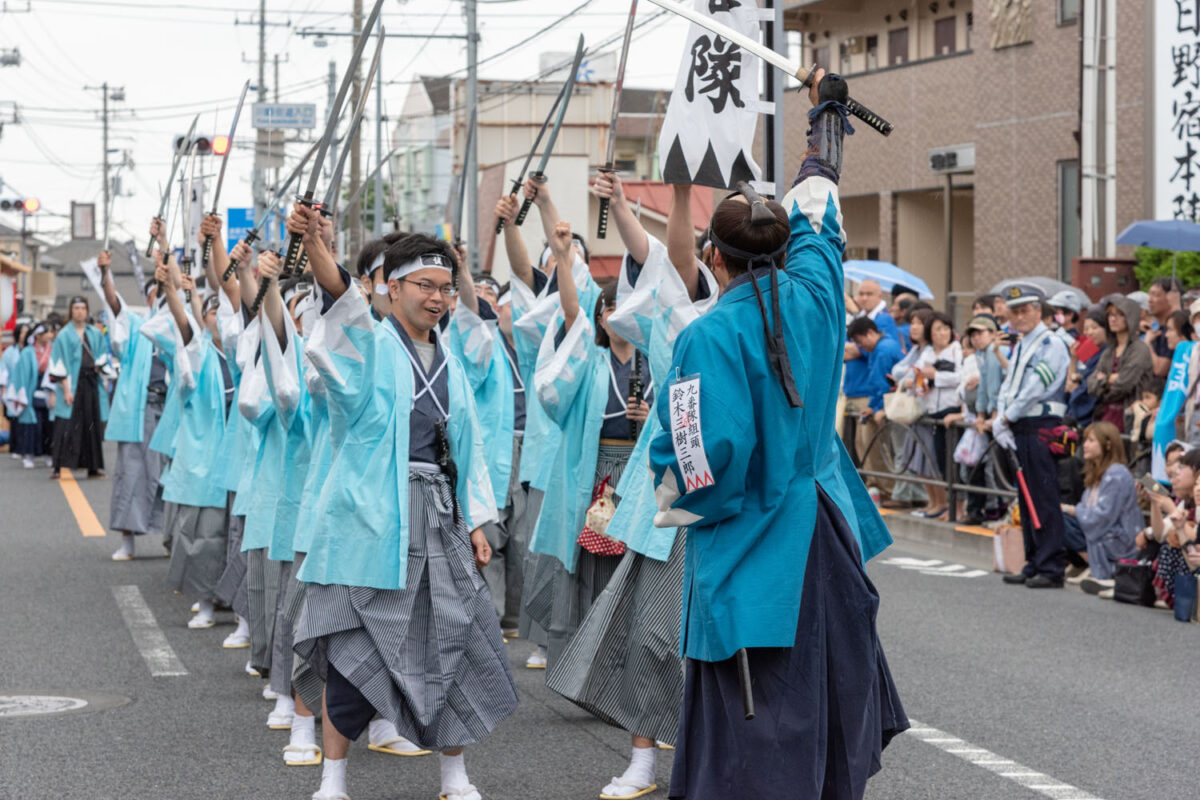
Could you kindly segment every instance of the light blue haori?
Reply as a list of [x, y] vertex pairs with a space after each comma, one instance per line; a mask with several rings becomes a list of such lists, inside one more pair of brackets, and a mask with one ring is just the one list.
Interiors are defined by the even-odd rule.
[[220, 446], [225, 426], [225, 389], [221, 362], [223, 357], [215, 345], [208, 330], [193, 326], [191, 340], [185, 350], [188, 362], [187, 369], [177, 373], [179, 388], [176, 400], [181, 404], [180, 423], [176, 438], [175, 455], [170, 467], [161, 478], [164, 502], [200, 507], [225, 508], [227, 501], [227, 494], [215, 469], [220, 453]]
[[611, 382], [610, 349], [597, 345], [589, 306], [581, 306], [578, 317], [557, 346], [555, 340], [564, 320], [559, 312], [543, 340], [534, 382], [537, 399], [549, 418], [561, 432], [557, 449], [552, 458], [543, 502], [530, 544], [531, 551], [556, 557], [570, 574], [575, 572], [579, 548], [577, 544], [593, 494], [601, 430], [608, 402]]
[[[263, 360], [258, 357], [248, 370], [250, 380], [244, 381], [239, 398], [239, 410], [258, 434], [257, 447], [253, 462], [252, 475], [247, 486], [247, 507], [242, 546], [243, 551], [268, 548], [273, 538], [276, 509], [280, 493], [287, 433], [276, 422], [276, 412], [271, 400]], [[257, 329], [255, 335], [262, 335], [261, 322], [256, 319], [250, 323]]]
[[[646, 354], [654, 386], [666, 386], [675, 341], [681, 331], [716, 303], [719, 289], [711, 271], [697, 260], [702, 298], [693, 301], [661, 241], [649, 236], [649, 252], [645, 264], [639, 267], [626, 252], [619, 277], [617, 309], [608, 318], [608, 327]], [[676, 529], [658, 528], [653, 523], [658, 510], [655, 498], [653, 474], [649, 467], [649, 445], [662, 428], [655, 410], [663, 394], [655, 391], [653, 407], [616, 489], [620, 502], [606, 532], [636, 552], [659, 561], [667, 561], [677, 534]]]
[[120, 360], [121, 372], [112, 398], [109, 418], [105, 431], [105, 440], [130, 443], [142, 443], [144, 435], [144, 416], [154, 352], [153, 342], [139, 335], [140, 329], [146, 318], [137, 312], [131, 311], [121, 298], [121, 307], [110, 333], [113, 352]]
[[311, 403], [312, 450], [298, 515], [299, 519], [293, 542], [293, 549], [298, 553], [307, 553], [316, 531], [317, 521], [323, 513], [319, 500], [329, 476], [332, 458], [332, 441], [326, 394], [320, 374], [305, 355], [304, 362], [304, 376]]
[[284, 313], [286, 349], [281, 349], [277, 335], [269, 329], [263, 337], [262, 358], [270, 394], [275, 410], [275, 423], [285, 434], [282, 481], [275, 512], [274, 531], [268, 551], [269, 559], [280, 561], [293, 561], [295, 556], [294, 542], [303, 492], [308, 472], [312, 445], [312, 406], [306, 384], [300, 379], [301, 357], [305, 341], [297, 334], [290, 315]]
[[[783, 200], [792, 226], [784, 273], [777, 276], [785, 339], [803, 408], [792, 408], [768, 360], [762, 317], [749, 277], [726, 288], [715, 307], [680, 333], [674, 349], [671, 378], [657, 413], [664, 430], [653, 439], [650, 457], [662, 511], [655, 522], [664, 527], [688, 526], [680, 654], [703, 661], [723, 661], [743, 647], [791, 647], [795, 644], [805, 570], [816, 521], [818, 483], [841, 510], [867, 560], [883, 550], [892, 540], [834, 429], [845, 331], [844, 283], [841, 265], [844, 241], [837, 186], [827, 179], [811, 176], [794, 187]], [[670, 428], [676, 383], [700, 375], [699, 402], [702, 445], [714, 482], [680, 496], [681, 476]], [[772, 302], [770, 275], [762, 269], [757, 278], [769, 314]]]
[[[559, 312], [560, 303], [556, 285], [548, 283], [537, 297], [522, 280], [512, 280], [512, 308], [514, 345], [523, 382], [526, 387], [533, 387], [539, 358], [552, 321]], [[560, 446], [561, 431], [549, 418], [540, 404], [527, 397], [525, 430], [519, 476], [521, 482], [528, 482], [532, 488], [544, 491], [549, 483], [556, 454]], [[590, 316], [601, 290], [592, 278], [588, 267], [577, 254], [572, 269], [582, 315]]]
[[170, 457], [174, 456], [174, 445], [180, 422], [181, 405], [178, 401], [179, 381], [178, 376], [180, 372], [187, 369], [185, 349], [174, 322], [173, 316], [165, 306], [165, 298], [156, 302], [156, 311], [139, 327], [139, 333], [153, 342], [156, 356], [162, 359], [167, 366], [167, 391], [163, 405], [163, 413], [147, 447], [151, 450]]
[[12, 346], [5, 351], [5, 356], [12, 352], [16, 357], [11, 359], [5, 389], [5, 405], [15, 404], [12, 408], [20, 408], [16, 421], [21, 424], [36, 424], [37, 418], [34, 402], [35, 394], [40, 390], [37, 360], [35, 348], [32, 344], [24, 347]]
[[[69, 378], [73, 393], [79, 388], [79, 376], [82, 360], [82, 341], [73, 322], [68, 322], [59, 331], [53, 342], [47, 374], [59, 380], [54, 381], [55, 405], [51, 413], [51, 419], [70, 419], [73, 408], [65, 402], [63, 378]], [[85, 325], [84, 333], [96, 363], [109, 352], [108, 340], [95, 325]], [[100, 386], [100, 418], [102, 422], [107, 420], [109, 408], [108, 393]]]
[[475, 404], [484, 438], [484, 450], [497, 508], [505, 508], [512, 471], [515, 408], [513, 400], [514, 384], [501, 334], [495, 321], [486, 321], [459, 301], [454, 312], [444, 341], [447, 347], [460, 361], [473, 391]]
[[[323, 313], [324, 325], [316, 325], [305, 351], [325, 383], [334, 442], [344, 436], [335, 452], [320, 502], [324, 509], [299, 577], [303, 582], [389, 589], [405, 589], [409, 538], [409, 416], [414, 402], [412, 361], [393, 324], [376, 325], [361, 294], [351, 287]], [[449, 416], [447, 432], [458, 476], [455, 494], [466, 525], [472, 530], [498, 518], [470, 384], [458, 359], [447, 353]]]

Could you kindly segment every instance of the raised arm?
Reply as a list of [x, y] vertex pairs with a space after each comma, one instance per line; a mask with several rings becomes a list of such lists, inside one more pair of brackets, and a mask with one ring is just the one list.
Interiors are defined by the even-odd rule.
[[561, 221], [556, 225], [550, 240], [550, 246], [556, 261], [560, 304], [563, 313], [565, 330], [569, 331], [578, 317], [580, 310], [578, 292], [572, 275], [573, 259], [573, 241], [569, 223]]
[[111, 253], [103, 250], [98, 256], [98, 263], [101, 273], [101, 284], [105, 299], [115, 316], [121, 313], [121, 304], [111, 272]]
[[261, 280], [269, 281], [269, 285], [260, 314], [264, 315], [275, 334], [281, 349], [286, 349], [286, 334], [283, 315], [285, 310], [283, 304], [278, 282], [278, 278], [282, 267], [281, 261], [275, 252], [265, 251], [259, 255], [258, 264], [259, 276]]
[[238, 289], [240, 293], [240, 303], [234, 308], [252, 307], [258, 291], [258, 282], [254, 272], [255, 260], [251, 249], [244, 241], [238, 243], [233, 252], [235, 256], [239, 258], [238, 263], [236, 280]]
[[544, 178], [540, 181], [536, 181], [532, 178], [527, 178], [523, 188], [523, 193], [525, 197], [533, 199], [533, 203], [538, 209], [545, 237], [548, 242], [552, 240], [557, 224], [560, 219], [559, 214], [551, 196], [548, 179]]
[[349, 287], [344, 280], [333, 255], [325, 240], [321, 216], [319, 211], [296, 203], [287, 220], [288, 233], [297, 233], [303, 236], [303, 246], [308, 256], [309, 266], [317, 283], [335, 300], [341, 297]]
[[179, 296], [178, 290], [182, 284], [182, 277], [178, 266], [173, 259], [168, 259], [166, 264], [160, 259], [156, 268], [156, 279], [164, 288], [168, 308], [175, 322], [185, 346], [190, 343], [193, 333], [187, 317], [183, 302]]
[[[518, 228], [510, 222], [504, 226], [504, 242], [506, 254], [513, 274], [532, 290], [536, 290], [533, 275], [533, 268], [525, 245]], [[500, 197], [496, 206], [496, 217], [512, 221], [519, 211], [519, 204], [515, 194]]]
[[458, 263], [459, 276], [458, 291], [458, 301], [478, 317], [479, 311], [478, 297], [473, 279], [469, 269], [465, 248], [460, 245], [455, 251]]
[[700, 271], [695, 259], [695, 243], [690, 202], [692, 186], [688, 184], [674, 184], [672, 202], [668, 218], [667, 229], [667, 244], [668, 256], [679, 275], [692, 299], [696, 299], [700, 285]]
[[649, 241], [646, 233], [630, 207], [624, 194], [622, 182], [616, 173], [600, 172], [591, 188], [591, 193], [600, 198], [608, 198], [610, 202], [610, 211], [623, 244], [633, 260], [643, 265], [649, 257]]
[[[229, 255], [226, 250], [221, 232], [221, 219], [219, 215], [211, 214], [203, 219], [198, 235], [199, 243], [202, 249], [207, 236], [212, 236], [211, 251], [211, 257], [205, 268], [205, 276], [209, 286], [215, 291], [217, 286], [221, 284], [219, 277], [225, 273], [229, 262]], [[233, 276], [229, 282], [233, 282]]]

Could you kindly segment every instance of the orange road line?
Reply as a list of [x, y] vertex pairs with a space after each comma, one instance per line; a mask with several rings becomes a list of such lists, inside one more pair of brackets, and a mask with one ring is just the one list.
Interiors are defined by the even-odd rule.
[[88, 537], [102, 537], [106, 535], [106, 531], [69, 470], [63, 468], [59, 483], [83, 536]]
[[956, 531], [992, 538], [995, 536], [995, 530], [981, 526], [976, 526], [964, 525], [956, 527]]

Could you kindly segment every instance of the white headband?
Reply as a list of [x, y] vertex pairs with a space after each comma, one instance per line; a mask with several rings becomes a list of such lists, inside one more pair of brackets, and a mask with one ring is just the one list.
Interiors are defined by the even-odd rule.
[[[387, 282], [394, 280], [400, 280], [418, 271], [425, 269], [438, 269], [443, 271], [448, 275], [453, 276], [453, 273], [445, 257], [437, 253], [428, 253], [420, 256], [395, 269], [387, 276], [387, 280], [376, 285], [375, 290], [376, 294], [383, 296], [388, 294]], [[385, 261], [382, 253], [373, 263], [368, 274], [372, 273]]]
[[500, 295], [497, 301], [497, 308], [507, 304], [511, 302], [512, 298], [512, 294], [511, 290], [509, 290]]

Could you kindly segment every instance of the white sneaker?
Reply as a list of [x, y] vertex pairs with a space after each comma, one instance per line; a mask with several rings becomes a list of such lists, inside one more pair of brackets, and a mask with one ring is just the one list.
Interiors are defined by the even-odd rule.
[[33, 469], [35, 466], [34, 458], [27, 456], [23, 458], [22, 465], [24, 469]]
[[46, 457], [44, 460], [44, 466], [49, 467], [53, 467], [53, 457]]
[[1097, 593], [1097, 597], [1101, 599], [1115, 599], [1115, 588], [1108, 588], [1101, 591]]
[[1091, 577], [1091, 573], [1090, 568], [1084, 568], [1073, 574], [1066, 577], [1065, 582], [1069, 585], [1079, 585], [1086, 579]]
[[1089, 576], [1081, 582], [1080, 587], [1085, 593], [1092, 594], [1097, 594], [1101, 591], [1108, 589], [1113, 589], [1115, 586], [1115, 580], [1111, 579], [1100, 579]]
[[21, 455], [13, 450], [9, 456], [13, 459], [17, 459], [21, 457]]
[[539, 648], [530, 654], [525, 663], [526, 669], [547, 669], [547, 660], [545, 651], [541, 648]]

